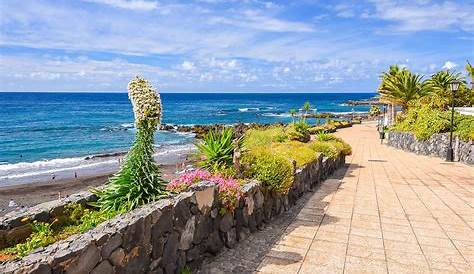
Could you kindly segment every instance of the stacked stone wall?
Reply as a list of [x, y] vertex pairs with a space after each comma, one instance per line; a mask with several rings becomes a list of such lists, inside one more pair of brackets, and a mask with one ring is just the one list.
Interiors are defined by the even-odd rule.
[[[23, 258], [0, 265], [0, 273], [92, 273], [96, 274], [119, 273], [180, 273], [186, 266], [193, 270], [200, 266], [204, 258], [215, 255], [225, 247], [233, 248], [238, 241], [244, 240], [252, 233], [263, 228], [266, 223], [270, 223], [274, 217], [289, 209], [304, 193], [309, 191], [345, 163], [345, 157], [341, 156], [334, 160], [320, 157], [302, 169], [296, 171], [294, 183], [288, 194], [280, 194], [269, 192], [256, 180], [242, 186], [243, 197], [233, 213], [220, 214], [217, 188], [213, 183], [201, 182], [188, 191], [167, 199], [156, 201], [114, 218], [85, 233], [76, 235], [47, 247], [38, 249]], [[36, 206], [30, 211], [10, 214], [1, 219], [0, 235], [5, 235], [21, 227], [29, 227], [28, 223], [34, 220], [48, 221], [60, 214], [65, 204], [73, 202], [83, 203], [96, 199], [93, 195], [86, 192], [62, 201], [57, 201]]]
[[[425, 141], [417, 140], [413, 134], [406, 132], [398, 132], [390, 131], [387, 136], [387, 144], [394, 147], [419, 154], [438, 157], [445, 159], [447, 154], [447, 150], [449, 143], [449, 133], [435, 134], [429, 139]], [[466, 141], [462, 141], [457, 136], [453, 136], [453, 141], [454, 157], [455, 161], [460, 161], [474, 166], [474, 143], [472, 140]]]

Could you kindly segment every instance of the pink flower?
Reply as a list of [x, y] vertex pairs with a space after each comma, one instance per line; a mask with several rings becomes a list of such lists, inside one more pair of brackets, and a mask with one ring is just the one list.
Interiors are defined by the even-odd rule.
[[174, 192], [180, 192], [184, 191], [190, 187], [192, 185], [201, 181], [208, 180], [213, 176], [206, 170], [197, 169], [197, 170], [188, 171], [183, 174], [177, 178], [176, 178], [169, 183], [167, 185], [167, 189]]
[[218, 185], [219, 192], [219, 196], [222, 203], [226, 210], [233, 211], [241, 197], [241, 192], [239, 183], [233, 178], [224, 178], [219, 174], [215, 174], [210, 180]]
[[233, 211], [241, 197], [240, 185], [235, 179], [231, 178], [226, 178], [219, 174], [212, 175], [212, 174], [205, 170], [197, 169], [198, 170], [188, 171], [177, 178], [171, 181], [167, 186], [167, 190], [174, 192], [181, 192], [187, 190], [191, 186], [202, 181], [209, 181], [215, 183], [218, 187], [219, 193], [219, 197], [225, 210]]

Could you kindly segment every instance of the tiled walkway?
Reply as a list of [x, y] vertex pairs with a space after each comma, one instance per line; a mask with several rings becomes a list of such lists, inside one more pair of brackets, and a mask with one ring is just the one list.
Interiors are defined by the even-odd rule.
[[381, 145], [374, 125], [365, 124], [342, 130], [336, 133], [353, 146], [353, 155], [346, 159], [350, 165], [342, 180], [332, 179], [326, 180], [307, 202], [294, 221], [266, 255], [258, 267], [258, 273], [388, 273], [474, 273], [474, 167], [458, 163], [443, 163], [442, 159], [416, 155]]

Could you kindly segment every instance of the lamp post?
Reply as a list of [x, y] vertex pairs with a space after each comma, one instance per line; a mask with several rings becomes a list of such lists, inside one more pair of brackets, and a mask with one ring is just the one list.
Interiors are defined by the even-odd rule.
[[453, 140], [454, 120], [454, 102], [455, 94], [458, 90], [460, 83], [460, 82], [456, 80], [452, 80], [450, 84], [450, 88], [452, 93], [452, 97], [451, 114], [450, 133], [449, 144], [447, 151], [447, 154], [446, 161], [453, 162], [454, 158], [452, 142]]

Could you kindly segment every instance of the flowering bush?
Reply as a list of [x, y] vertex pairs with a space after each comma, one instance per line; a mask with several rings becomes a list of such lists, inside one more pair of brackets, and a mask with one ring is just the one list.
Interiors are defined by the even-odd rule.
[[225, 178], [218, 174], [211, 178], [211, 181], [217, 184], [219, 189], [219, 198], [221, 201], [223, 206], [221, 209], [221, 214], [225, 214], [228, 211], [233, 212], [241, 196], [241, 192], [239, 183], [235, 179], [231, 178]]
[[223, 206], [221, 209], [221, 214], [223, 214], [227, 211], [234, 211], [238, 201], [239, 201], [241, 196], [241, 192], [239, 183], [235, 179], [231, 178], [226, 178], [220, 174], [213, 175], [209, 172], [205, 170], [197, 169], [198, 170], [188, 171], [177, 178], [171, 181], [167, 186], [167, 190], [174, 192], [181, 192], [186, 190], [192, 185], [202, 181], [209, 181], [214, 183], [218, 186], [219, 194], [219, 198]]
[[166, 187], [169, 191], [176, 192], [181, 192], [186, 190], [192, 185], [201, 181], [210, 181], [212, 174], [209, 172], [205, 170], [199, 169], [195, 170], [186, 172], [180, 176], [168, 183]]

